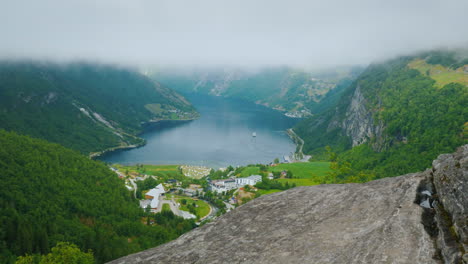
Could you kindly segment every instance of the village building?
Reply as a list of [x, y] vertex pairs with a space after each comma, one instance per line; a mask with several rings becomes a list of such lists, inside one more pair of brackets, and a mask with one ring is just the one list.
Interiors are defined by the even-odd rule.
[[257, 183], [262, 181], [262, 176], [260, 175], [251, 175], [251, 176], [244, 178], [236, 178], [236, 183], [238, 186], [242, 186], [249, 185], [253, 186]]
[[220, 193], [225, 192], [242, 187], [246, 185], [250, 185], [253, 186], [257, 183], [262, 181], [262, 176], [258, 175], [253, 175], [248, 177], [242, 178], [231, 179], [213, 180], [210, 183], [210, 190], [214, 192]]
[[188, 188], [179, 188], [179, 190], [183, 192], [181, 193], [187, 196], [192, 197], [199, 195], [202, 195], [203, 193], [203, 188], [194, 189]]
[[198, 190], [202, 189], [202, 186], [198, 184], [189, 184], [189, 187], [187, 188], [194, 190]]
[[239, 188], [238, 187], [235, 179], [225, 179], [221, 180], [212, 180], [210, 185], [210, 189], [214, 192], [220, 193], [235, 189]]
[[152, 211], [158, 209], [159, 205], [159, 200], [160, 196], [164, 195], [165, 191], [163, 186], [164, 185], [160, 184], [154, 188], [148, 191], [145, 195], [145, 200], [140, 201], [140, 207], [145, 208], [149, 207], [147, 206], [149, 205]]

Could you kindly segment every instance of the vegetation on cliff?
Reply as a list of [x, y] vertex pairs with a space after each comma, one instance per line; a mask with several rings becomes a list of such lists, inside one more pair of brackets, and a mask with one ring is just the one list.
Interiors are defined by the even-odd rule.
[[[371, 65], [354, 83], [345, 93], [336, 107], [321, 115], [308, 119], [297, 125], [295, 131], [305, 140], [304, 151], [312, 154], [319, 159], [325, 159], [325, 146], [331, 146], [332, 150], [338, 153], [338, 164], [348, 164], [352, 170], [373, 174], [377, 178], [399, 175], [420, 170], [430, 166], [432, 160], [440, 154], [454, 151], [456, 147], [466, 143], [468, 139], [465, 134], [468, 111], [468, 86], [462, 82], [463, 78], [451, 78], [452, 82], [446, 83], [432, 79], [432, 75], [437, 73], [440, 78], [441, 71], [431, 71], [423, 73], [415, 67], [433, 63], [442, 63], [458, 68], [453, 69], [443, 65], [437, 64], [437, 68], [466, 77], [468, 73], [453, 53], [427, 53], [417, 57], [403, 57], [385, 63]], [[364, 99], [365, 115], [356, 115], [363, 119], [352, 121], [362, 127], [349, 128], [349, 113], [353, 111], [352, 105], [358, 89]], [[370, 130], [361, 144], [353, 145], [353, 139], [362, 130]]]
[[135, 135], [141, 131], [141, 123], [156, 119], [187, 117], [196, 117], [194, 109], [182, 96], [136, 72], [126, 69], [102, 65], [79, 63], [60, 65], [49, 63], [27, 62], [16, 62], [2, 61], [0, 65], [0, 128], [7, 130], [14, 131], [40, 138], [74, 149], [86, 154], [118, 146], [125, 146], [142, 143]]

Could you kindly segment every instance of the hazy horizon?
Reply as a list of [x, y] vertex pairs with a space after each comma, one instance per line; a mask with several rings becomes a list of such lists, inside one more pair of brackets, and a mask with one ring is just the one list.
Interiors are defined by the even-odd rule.
[[345, 65], [363, 65], [400, 55], [438, 48], [468, 47], [468, 32], [465, 21], [468, 1], [464, 0], [441, 1], [437, 0], [390, 1], [370, 0], [346, 1], [332, 0], [327, 2], [314, 0], [276, 1], [267, 0], [225, 2], [213, 0], [190, 1], [170, 0], [103, 1], [81, 0], [66, 1], [51, 0], [37, 1], [18, 0], [0, 4], [0, 32], [2, 39], [0, 46], [0, 59], [22, 59], [45, 60], [61, 62], [81, 60], [137, 66], [186, 67], [253, 67], [281, 66], [324, 68]]

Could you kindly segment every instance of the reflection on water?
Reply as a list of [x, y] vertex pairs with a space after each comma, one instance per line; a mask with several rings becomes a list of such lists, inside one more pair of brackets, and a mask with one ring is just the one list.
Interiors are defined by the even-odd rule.
[[[296, 148], [285, 132], [286, 129], [291, 127], [298, 121], [286, 117], [280, 113], [261, 106], [241, 101], [207, 96], [192, 95], [187, 97], [202, 115], [200, 119], [186, 122], [178, 121], [167, 121], [149, 125], [141, 136], [147, 140], [147, 145], [140, 148], [116, 152], [108, 154], [100, 159], [110, 163], [133, 164], [137, 163], [152, 164], [184, 164], [203, 165], [215, 168], [224, 167], [230, 165], [245, 165], [255, 163], [267, 163], [290, 153]], [[252, 136], [255, 131], [256, 137]]]

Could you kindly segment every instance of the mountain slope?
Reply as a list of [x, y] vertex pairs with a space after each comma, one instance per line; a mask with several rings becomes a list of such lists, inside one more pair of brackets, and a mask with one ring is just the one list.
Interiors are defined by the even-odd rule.
[[21, 62], [1, 62], [0, 67], [0, 128], [11, 130], [48, 140], [87, 153], [118, 146], [126, 146], [143, 142], [134, 135], [141, 131], [141, 123], [154, 119], [172, 118], [170, 110], [180, 109], [180, 118], [192, 118], [196, 115], [192, 106], [183, 97], [171, 90], [135, 72], [110, 66], [79, 63], [64, 65], [58, 65], [47, 63]]
[[0, 130], [0, 223], [0, 263], [12, 263], [16, 256], [35, 253], [45, 254], [60, 241], [76, 243], [83, 251], [91, 250], [99, 263], [161, 244], [175, 238], [194, 227], [193, 221], [187, 221], [177, 217], [158, 214], [153, 216], [158, 224], [153, 226], [144, 225], [142, 218], [147, 216], [139, 207], [138, 203], [124, 186], [124, 182], [104, 164], [92, 160], [76, 152], [58, 145]]
[[309, 71], [284, 67], [277, 67], [251, 72], [236, 70], [212, 71], [193, 71], [189, 73], [178, 73], [178, 71], [163, 71], [150, 74], [153, 78], [183, 93], [197, 92], [198, 93], [237, 98], [264, 105], [268, 107], [286, 112], [293, 116], [300, 117], [318, 113], [335, 98], [343, 89], [348, 86], [361, 70], [359, 67], [349, 68], [341, 68], [333, 70]]
[[[343, 162], [349, 162], [354, 169], [372, 172], [378, 177], [393, 176], [426, 168], [438, 154], [452, 151], [467, 140], [465, 134], [468, 110], [468, 86], [462, 82], [441, 83], [431, 77], [433, 72], [424, 73], [414, 68], [415, 62], [430, 62], [434, 53], [427, 53], [419, 56], [398, 58], [384, 63], [371, 65], [344, 93], [336, 107], [320, 115], [313, 117], [298, 124], [295, 130], [305, 141], [304, 150], [319, 157], [324, 153], [324, 147], [328, 145], [335, 151], [339, 152]], [[438, 65], [448, 72], [452, 71], [463, 77], [468, 75], [465, 66], [453, 69]], [[440, 75], [440, 69], [434, 72]]]
[[[135, 263], [389, 263], [440, 263], [440, 258], [446, 263], [462, 263], [463, 245], [468, 234], [463, 224], [468, 212], [459, 209], [468, 206], [468, 198], [464, 192], [468, 186], [468, 145], [454, 154], [444, 155], [434, 163], [434, 169], [392, 178], [383, 179], [361, 184], [320, 185], [294, 188], [283, 192], [262, 196], [220, 217], [214, 221], [190, 232], [170, 243], [110, 262], [114, 264]], [[436, 209], [427, 209], [415, 203], [418, 196], [418, 203], [429, 197], [423, 193], [439, 194], [435, 201]], [[446, 189], [457, 188], [457, 195], [451, 196], [434, 188], [431, 183], [432, 179], [436, 182], [441, 181]], [[456, 231], [451, 234], [446, 227]]]

